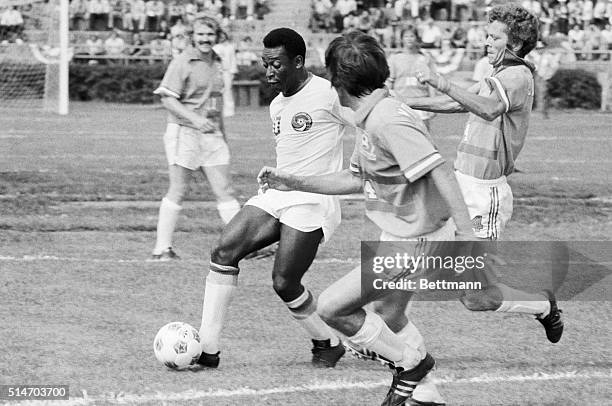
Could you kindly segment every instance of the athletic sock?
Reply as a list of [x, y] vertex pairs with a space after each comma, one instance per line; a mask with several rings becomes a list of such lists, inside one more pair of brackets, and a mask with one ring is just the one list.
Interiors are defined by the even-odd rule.
[[158, 255], [168, 248], [172, 246], [173, 235], [182, 206], [170, 200], [165, 196], [161, 201], [158, 220], [156, 238], [156, 244], [152, 254]]
[[419, 351], [420, 354], [424, 357], [426, 354], [426, 348], [424, 344], [424, 339], [423, 337], [415, 325], [410, 321], [409, 321], [407, 325], [398, 332], [396, 334], [407, 344]]
[[302, 326], [307, 332], [313, 340], [330, 340], [330, 346], [337, 346], [339, 343], [339, 339], [333, 331], [320, 317], [316, 312], [317, 304], [312, 294], [308, 289], [304, 289], [303, 293], [297, 298], [289, 302], [285, 302], [291, 314]]
[[222, 220], [226, 224], [236, 215], [241, 208], [240, 203], [235, 199], [230, 200], [222, 202], [218, 202], [217, 209]]
[[225, 321], [228, 308], [237, 285], [239, 268], [215, 264], [211, 262], [210, 267], [210, 271], [206, 279], [205, 293], [203, 302], [202, 319], [201, 325], [199, 333], [202, 346], [202, 351], [212, 355], [219, 351], [219, 344], [221, 331]]
[[357, 333], [349, 338], [349, 340], [372, 351], [393, 362], [396, 367], [400, 367], [408, 370], [417, 366], [424, 357], [417, 350], [406, 344], [402, 338], [391, 331], [380, 316], [370, 311], [364, 310], [366, 314], [365, 319], [363, 324]]
[[540, 317], [544, 317], [550, 313], [550, 303], [548, 297], [542, 293], [529, 293], [511, 288], [503, 284], [499, 283], [495, 285], [502, 292], [502, 303], [496, 311], [500, 312], [517, 313], [532, 314]]

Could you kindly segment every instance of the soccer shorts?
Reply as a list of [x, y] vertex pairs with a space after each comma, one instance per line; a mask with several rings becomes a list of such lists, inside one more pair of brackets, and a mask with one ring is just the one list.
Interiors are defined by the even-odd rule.
[[164, 143], [167, 159], [169, 165], [177, 165], [194, 171], [200, 167], [205, 167], [223, 165], [228, 165], [230, 161], [230, 157], [229, 148], [221, 132], [205, 133], [195, 129], [173, 123], [169, 123], [164, 134]]
[[297, 191], [281, 191], [270, 189], [253, 197], [246, 202], [245, 205], [251, 205], [259, 208], [276, 218], [283, 224], [302, 232], [311, 232], [321, 228], [324, 235], [323, 243], [329, 241], [335, 230], [340, 223], [340, 208], [339, 199], [335, 196], [330, 196]]
[[513, 194], [505, 176], [491, 180], [486, 180], [480, 179], [455, 171], [456, 177], [458, 182], [471, 219], [474, 232], [477, 237], [488, 239], [498, 239], [506, 224], [510, 220], [513, 210]]

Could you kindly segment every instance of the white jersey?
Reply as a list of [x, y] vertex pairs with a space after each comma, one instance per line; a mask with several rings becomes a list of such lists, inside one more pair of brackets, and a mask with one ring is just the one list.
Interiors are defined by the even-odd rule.
[[307, 84], [297, 93], [289, 97], [284, 97], [281, 92], [270, 104], [270, 114], [273, 124], [273, 132], [276, 138], [277, 168], [298, 176], [320, 175], [342, 171], [343, 159], [342, 137], [345, 125], [351, 123], [352, 117], [352, 111], [340, 105], [337, 94], [329, 81], [320, 77], [313, 75]]

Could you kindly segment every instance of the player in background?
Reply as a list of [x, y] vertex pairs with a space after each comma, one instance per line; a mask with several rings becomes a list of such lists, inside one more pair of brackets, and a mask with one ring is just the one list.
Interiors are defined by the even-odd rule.
[[[390, 71], [390, 76], [386, 83], [393, 94], [401, 99], [406, 98], [426, 97], [435, 95], [435, 89], [425, 84], [419, 82], [416, 77], [416, 72], [428, 68], [435, 72], [435, 66], [431, 60], [430, 57], [421, 52], [419, 44], [420, 41], [416, 27], [412, 26], [407, 26], [400, 31], [400, 35], [402, 46], [402, 51], [391, 55], [388, 59]], [[423, 120], [429, 131], [430, 127], [430, 121], [434, 114], [430, 112], [422, 111], [416, 111], [416, 114]]]
[[169, 189], [161, 202], [157, 227], [157, 238], [152, 257], [156, 260], [165, 260], [178, 258], [172, 247], [172, 238], [192, 171], [200, 170], [205, 174], [217, 199], [217, 209], [225, 224], [240, 210], [240, 205], [233, 195], [229, 171], [230, 153], [225, 138], [222, 114], [223, 105], [222, 101], [223, 81], [220, 60], [212, 48], [221, 32], [217, 21], [210, 17], [200, 16], [193, 23], [192, 44], [172, 60], [159, 86], [154, 93], [161, 96], [162, 105], [168, 112], [168, 122], [164, 138], [165, 149], [169, 167]]
[[[412, 108], [440, 113], [469, 112], [468, 119], [454, 165], [455, 173], [470, 215], [474, 232], [479, 239], [496, 241], [513, 211], [513, 196], [506, 177], [513, 172], [515, 162], [523, 146], [528, 129], [534, 94], [533, 66], [523, 58], [535, 47], [538, 36], [538, 19], [523, 8], [515, 5], [495, 6], [489, 13], [488, 34], [486, 42], [488, 58], [494, 69], [493, 74], [468, 89], [464, 89], [452, 83], [442, 76], [427, 70], [417, 73], [420, 82], [429, 84], [446, 95], [429, 98], [418, 98], [405, 100]], [[552, 290], [541, 293], [528, 293], [514, 289], [496, 280], [495, 275], [488, 273], [489, 287], [485, 290], [462, 297], [461, 301], [469, 310], [520, 313], [533, 315], [544, 326], [548, 340], [554, 343], [560, 341], [564, 325]], [[397, 311], [396, 318], [401, 321], [402, 315]]]
[[[359, 129], [349, 169], [329, 174], [305, 176], [291, 173], [281, 168], [264, 167], [257, 178], [263, 190], [274, 195], [280, 190], [292, 190], [335, 195], [364, 191], [366, 216], [374, 223], [380, 241], [415, 241], [473, 239], [471, 223], [456, 180], [451, 169], [435, 147], [425, 126], [414, 111], [397, 99], [391, 97], [385, 83], [390, 72], [384, 51], [373, 37], [354, 31], [333, 40], [326, 51], [326, 65], [332, 84], [338, 93], [341, 104], [355, 110], [355, 120]], [[360, 265], [326, 289], [319, 297], [318, 312], [327, 323], [348, 337], [351, 344], [377, 354], [393, 368], [393, 383], [382, 405], [402, 405], [417, 402], [412, 393], [418, 383], [424, 380], [436, 362], [427, 352], [418, 331], [414, 325], [396, 333], [386, 323], [382, 314], [372, 311], [365, 306], [375, 301], [398, 300], [398, 294], [378, 291], [370, 284], [362, 284]], [[427, 254], [435, 245], [423, 244], [414, 255]], [[402, 269], [398, 274], [389, 275], [390, 280], [407, 276]], [[409, 298], [413, 292], [398, 291], [400, 296]], [[402, 311], [407, 300], [399, 298]], [[438, 398], [434, 404], [444, 404]]]
[[[249, 254], [278, 241], [272, 273], [273, 288], [293, 316], [309, 334], [313, 342], [312, 361], [315, 366], [333, 367], [345, 351], [336, 334], [316, 313], [317, 302], [313, 294], [301, 284], [302, 278], [314, 259], [320, 243], [329, 239], [340, 221], [340, 207], [337, 197], [309, 193], [273, 191], [252, 197], [225, 228], [211, 253], [210, 270], [206, 279], [200, 334], [203, 353], [198, 363], [207, 367], [217, 367], [219, 362], [220, 334], [226, 318], [226, 313], [236, 287], [240, 270], [238, 263]], [[268, 84], [281, 92], [271, 103], [269, 110], [276, 143], [277, 167], [296, 175], [320, 175], [339, 171], [342, 167], [342, 137], [345, 124], [353, 116], [343, 117], [351, 111], [341, 107], [338, 98], [329, 81], [313, 75], [304, 66], [306, 47], [304, 40], [297, 32], [287, 28], [271, 30], [264, 38], [262, 59]]]

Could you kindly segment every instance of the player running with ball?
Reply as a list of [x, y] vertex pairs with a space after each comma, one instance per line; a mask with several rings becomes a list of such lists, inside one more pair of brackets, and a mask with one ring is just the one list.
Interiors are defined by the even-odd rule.
[[[317, 301], [311, 292], [300, 282], [314, 259], [320, 243], [329, 239], [340, 221], [340, 207], [337, 197], [294, 191], [273, 191], [251, 198], [225, 228], [211, 254], [210, 271], [206, 279], [200, 334], [203, 352], [199, 364], [208, 367], [217, 367], [219, 361], [220, 335], [228, 307], [237, 285], [240, 261], [249, 254], [279, 241], [272, 272], [273, 287], [292, 315], [306, 330], [313, 342], [312, 363], [318, 366], [333, 367], [345, 351], [336, 334], [316, 313]], [[343, 164], [342, 137], [347, 119], [342, 115], [349, 114], [348, 121], [352, 119], [351, 111], [340, 106], [337, 95], [329, 82], [308, 72], [304, 65], [306, 48], [303, 38], [290, 28], [278, 28], [265, 35], [262, 59], [268, 83], [281, 92], [270, 104], [272, 128], [276, 141], [277, 167], [293, 174], [302, 176], [327, 174], [339, 171]]]

